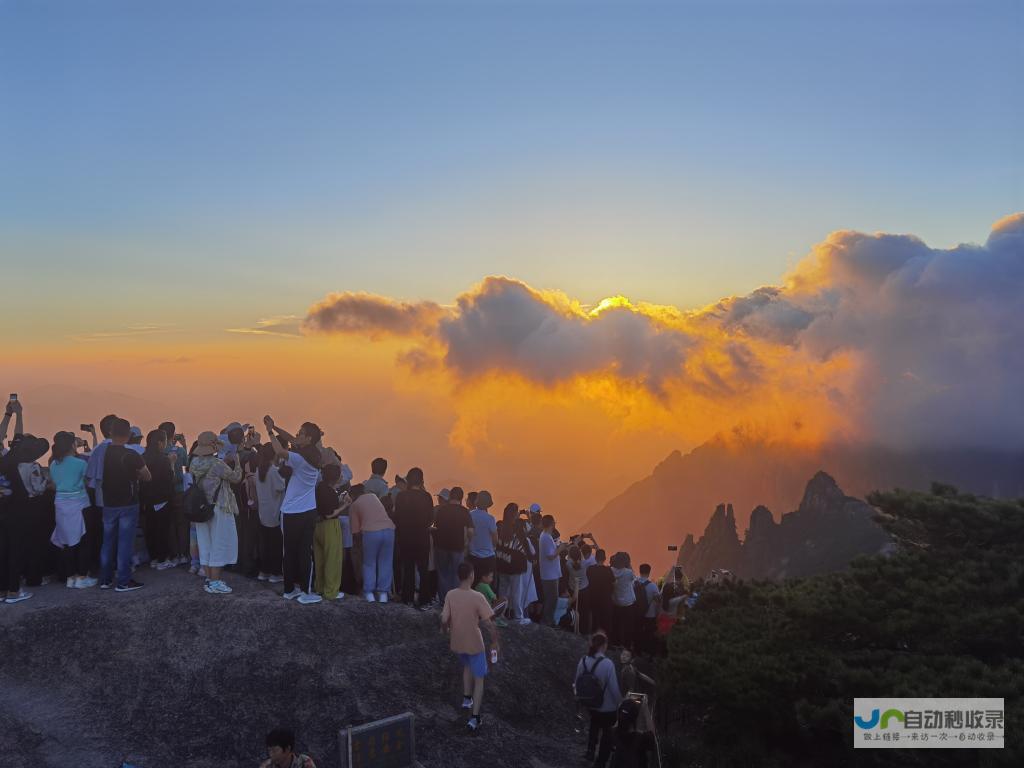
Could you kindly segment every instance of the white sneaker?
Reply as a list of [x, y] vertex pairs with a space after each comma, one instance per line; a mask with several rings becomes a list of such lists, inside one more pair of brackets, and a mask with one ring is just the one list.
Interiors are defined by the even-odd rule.
[[262, 572], [259, 572], [257, 579], [258, 581], [263, 582], [268, 581], [270, 577], [266, 574]]
[[336, 600], [341, 600], [345, 598], [345, 593], [343, 592], [339, 592], [335, 599]]
[[189, 557], [185, 556], [181, 556], [174, 560], [174, 566], [185, 565], [189, 565], [191, 561]]
[[149, 562], [149, 566], [150, 568], [155, 570], [159, 568], [160, 563], [157, 561], [151, 559]]
[[291, 592], [282, 594], [284, 598], [290, 600], [300, 597], [303, 593], [300, 589], [294, 588]]
[[374, 593], [370, 592], [366, 592], [364, 595], [366, 601], [369, 602], [376, 602], [375, 598]]
[[320, 603], [323, 599], [319, 594], [313, 593], [302, 593], [297, 597], [297, 602], [304, 605]]
[[388, 594], [385, 592], [381, 592], [378, 596], [378, 602], [383, 603], [388, 603]]
[[275, 575], [270, 575], [267, 579], [268, 583], [273, 584], [283, 583], [283, 576]]
[[216, 580], [211, 583], [211, 585], [215, 590], [217, 592], [221, 594], [229, 594], [233, 592], [232, 588], [223, 581], [221, 580]]
[[68, 577], [66, 583], [66, 587], [70, 589], [76, 588], [76, 582], [77, 580], [73, 577]]
[[156, 565], [156, 569], [159, 571], [167, 570], [175, 567], [175, 563], [170, 560], [165, 560], [167, 561], [160, 562]]
[[76, 580], [75, 587], [79, 589], [91, 588], [96, 586], [98, 582], [97, 578], [87, 577], [83, 577]]
[[16, 596], [8, 596], [5, 601], [8, 604], [13, 604], [29, 599], [33, 596], [32, 593], [27, 592], [21, 589]]

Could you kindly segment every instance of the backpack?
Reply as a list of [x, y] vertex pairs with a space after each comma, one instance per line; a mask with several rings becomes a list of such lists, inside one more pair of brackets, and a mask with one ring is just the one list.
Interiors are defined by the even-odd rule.
[[193, 523], [203, 523], [208, 521], [213, 517], [215, 508], [223, 483], [219, 483], [212, 502], [208, 500], [201, 486], [201, 479], [197, 479], [195, 483], [190, 489], [185, 500], [183, 514], [184, 518]]
[[642, 581], [638, 580], [633, 583], [636, 609], [640, 617], [645, 617], [647, 613], [650, 603], [646, 590], [646, 585], [652, 582], [648, 581]]
[[604, 686], [594, 673], [601, 662], [606, 660], [605, 658], [597, 659], [593, 665], [588, 669], [586, 663], [587, 657], [583, 657], [582, 662], [583, 670], [576, 679], [574, 687], [576, 701], [588, 709], [598, 709], [604, 702]]

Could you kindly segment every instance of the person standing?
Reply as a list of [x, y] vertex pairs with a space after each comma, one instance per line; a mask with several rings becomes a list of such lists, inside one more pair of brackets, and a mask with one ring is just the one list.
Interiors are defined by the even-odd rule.
[[[284, 598], [295, 599], [301, 604], [316, 604], [323, 599], [312, 590], [312, 549], [318, 515], [316, 507], [316, 485], [319, 480], [322, 457], [316, 445], [322, 438], [322, 431], [315, 423], [305, 422], [294, 437], [277, 427], [269, 415], [264, 417], [264, 423], [268, 431], [268, 438], [277, 456], [292, 470], [282, 504], [284, 552]], [[281, 440], [293, 445], [296, 450], [289, 450]]]
[[258, 580], [276, 584], [282, 582], [282, 553], [281, 510], [286, 484], [275, 462], [276, 455], [272, 446], [264, 443], [259, 449], [256, 460], [256, 467], [252, 480], [260, 524], [259, 539], [259, 553], [260, 569]]
[[139, 518], [139, 483], [151, 480], [151, 475], [141, 454], [127, 446], [131, 434], [131, 426], [127, 420], [115, 417], [110, 429], [110, 442], [105, 449], [102, 467], [102, 475], [99, 487], [103, 509], [103, 543], [101, 553], [101, 589], [109, 589], [112, 583], [113, 557], [115, 545], [117, 550], [117, 592], [128, 592], [140, 589], [143, 585], [132, 578], [132, 559], [134, 538]]
[[464, 559], [467, 546], [473, 535], [474, 530], [469, 511], [462, 503], [463, 497], [463, 488], [456, 486], [449, 491], [447, 501], [436, 508], [436, 528], [434, 538], [434, 552], [439, 584], [439, 598], [443, 603], [446, 593], [458, 585], [457, 569], [459, 565]]
[[167, 438], [164, 430], [156, 429], [148, 433], [143, 457], [152, 479], [140, 486], [141, 513], [143, 521], [146, 546], [149, 553], [151, 566], [159, 571], [175, 567], [176, 560], [173, 554], [176, 532], [171, 503], [174, 492], [174, 475], [171, 456], [167, 454]]
[[167, 441], [165, 451], [171, 464], [174, 481], [170, 505], [170, 548], [171, 562], [176, 566], [189, 564], [189, 522], [184, 515], [184, 475], [187, 458], [185, 436], [176, 432], [176, 426], [173, 422], [165, 421], [158, 426], [165, 434]]
[[583, 634], [589, 634], [591, 630], [590, 609], [587, 601], [589, 582], [587, 576], [587, 570], [589, 566], [583, 556], [581, 545], [574, 544], [569, 547], [565, 563], [570, 594], [576, 593], [576, 607], [579, 618], [579, 632]]
[[362, 484], [366, 492], [374, 493], [380, 499], [389, 494], [389, 487], [384, 475], [387, 471], [388, 463], [386, 459], [378, 457], [371, 462], [371, 476], [366, 480]]
[[415, 466], [406, 475], [407, 489], [399, 493], [395, 502], [395, 512], [396, 534], [402, 571], [401, 588], [402, 601], [406, 604], [413, 604], [416, 587], [416, 578], [418, 573], [420, 593], [415, 606], [424, 611], [427, 606], [427, 594], [428, 564], [430, 544], [430, 530], [433, 523], [434, 507], [432, 497], [424, 488], [423, 470]]
[[639, 577], [636, 582], [634, 589], [637, 598], [637, 618], [635, 645], [639, 653], [646, 653], [653, 656], [656, 650], [655, 644], [657, 619], [661, 602], [661, 595], [656, 584], [650, 580], [651, 568], [650, 564], [644, 563], [639, 566]]
[[473, 531], [469, 546], [470, 559], [474, 566], [476, 572], [480, 573], [486, 570], [494, 572], [496, 564], [495, 557], [496, 552], [495, 547], [497, 540], [497, 526], [496, 519], [488, 511], [493, 505], [493, 500], [489, 491], [483, 490], [477, 492], [475, 507], [470, 513]]
[[558, 587], [561, 576], [560, 555], [565, 547], [554, 539], [555, 521], [554, 517], [548, 514], [542, 517], [542, 530], [539, 540], [539, 547], [540, 573], [542, 588], [543, 612], [543, 622], [546, 626], [555, 627], [555, 612], [559, 595]]
[[322, 479], [316, 486], [316, 499], [318, 519], [314, 535], [314, 571], [315, 575], [314, 592], [327, 600], [338, 600], [345, 596], [340, 590], [342, 571], [343, 546], [339, 517], [341, 513], [341, 506], [338, 492], [334, 486], [341, 479], [341, 468], [339, 464], [332, 463], [322, 467]]
[[496, 564], [499, 577], [499, 595], [508, 599], [508, 608], [511, 621], [518, 624], [531, 624], [530, 619], [525, 616], [526, 604], [526, 593], [532, 582], [532, 572], [530, 566], [530, 558], [533, 554], [532, 544], [526, 536], [525, 521], [519, 515], [518, 504], [510, 503], [505, 507], [496, 547]]
[[609, 635], [612, 629], [612, 598], [614, 590], [615, 580], [611, 568], [606, 565], [606, 553], [604, 549], [598, 548], [595, 553], [595, 565], [590, 566], [587, 570], [588, 582], [588, 593], [593, 629]]
[[395, 526], [379, 497], [359, 484], [350, 488], [349, 495], [352, 501], [349, 512], [353, 536], [361, 537], [363, 554], [362, 565], [363, 591], [366, 601], [386, 603], [392, 583], [393, 556], [395, 537]]
[[481, 712], [485, 678], [488, 672], [488, 660], [480, 625], [481, 621], [485, 624], [491, 639], [491, 652], [496, 657], [499, 650], [499, 639], [491, 608], [485, 596], [473, 589], [474, 573], [472, 562], [463, 562], [458, 567], [459, 586], [447, 593], [441, 615], [442, 630], [450, 633], [450, 649], [458, 655], [463, 667], [463, 694], [462, 709], [472, 712], [467, 725], [470, 731], [477, 731], [482, 723]]
[[214, 508], [213, 515], [209, 520], [195, 524], [201, 566], [205, 573], [204, 591], [211, 594], [227, 594], [233, 591], [221, 578], [222, 567], [238, 562], [238, 539], [235, 519], [238, 513], [237, 502], [232, 486], [240, 483], [243, 478], [243, 467], [237, 460], [232, 467], [217, 456], [224, 446], [213, 431], [205, 431], [199, 435], [190, 466], [198, 490]]
[[97, 579], [88, 577], [89, 564], [87, 548], [81, 545], [86, 532], [83, 513], [90, 503], [85, 489], [84, 480], [87, 462], [78, 456], [75, 450], [75, 435], [70, 432], [58, 432], [54, 437], [53, 447], [49, 465], [51, 481], [55, 488], [55, 527], [51, 536], [51, 543], [61, 551], [64, 574], [67, 588], [88, 588], [97, 585]]
[[613, 606], [613, 613], [611, 641], [613, 645], [633, 651], [636, 620], [636, 596], [634, 588], [636, 578], [632, 569], [628, 553], [620, 552], [612, 557], [612, 573], [614, 577], [614, 586], [612, 598]]
[[592, 637], [587, 654], [577, 664], [574, 686], [577, 697], [590, 711], [590, 723], [587, 749], [584, 759], [593, 762], [594, 768], [605, 768], [611, 753], [613, 730], [616, 720], [616, 713], [622, 698], [613, 660], [607, 658], [608, 637], [603, 632], [596, 632]]

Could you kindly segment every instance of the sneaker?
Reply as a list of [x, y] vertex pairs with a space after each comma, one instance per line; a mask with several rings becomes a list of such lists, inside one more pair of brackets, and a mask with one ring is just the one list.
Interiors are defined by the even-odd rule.
[[268, 583], [273, 584], [278, 584], [284, 582], [283, 576], [277, 575], [270, 575], [267, 579]]
[[212, 581], [212, 585], [217, 592], [221, 594], [229, 594], [233, 592], [232, 588], [223, 581], [221, 580], [217, 580], [213, 582]]
[[157, 564], [155, 568], [159, 571], [162, 571], [170, 569], [175, 567], [175, 563], [171, 560], [167, 560]]
[[385, 592], [381, 592], [378, 596], [378, 602], [383, 603], [388, 603], [388, 594]]
[[340, 591], [334, 599], [337, 601], [343, 600], [345, 597], [345, 593]]
[[473, 698], [470, 696], [464, 696], [461, 705], [461, 709], [466, 710], [471, 710], [473, 705]]
[[323, 599], [319, 594], [313, 593], [301, 593], [297, 599], [297, 602], [304, 605], [320, 603]]
[[270, 577], [266, 574], [262, 572], [259, 572], [257, 576], [257, 580], [261, 582], [263, 582], [268, 581]]
[[126, 584], [122, 585], [118, 585], [115, 589], [116, 592], [127, 592], [136, 591], [142, 588], [144, 585], [135, 581], [136, 580], [129, 580]]
[[70, 589], [76, 588], [76, 581], [78, 580], [73, 577], [68, 577], [66, 581], [66, 587]]
[[195, 565], [191, 565], [189, 569], [189, 573], [193, 575], [197, 575], [199, 572], [199, 566]]
[[198, 569], [198, 575], [205, 578], [207, 575], [205, 567], [200, 566]]
[[87, 577], [83, 577], [76, 580], [75, 587], [79, 589], [91, 588], [96, 586], [98, 582], [97, 578]]
[[495, 625], [500, 628], [507, 628], [509, 625], [508, 621], [502, 618], [495, 619]]
[[47, 576], [43, 576], [41, 579], [40, 585], [43, 586], [50, 584], [52, 581], [51, 577]]
[[284, 598], [290, 600], [295, 599], [299, 597], [304, 594], [300, 589], [296, 588], [290, 592], [282, 594]]
[[31, 598], [34, 594], [21, 590], [14, 596], [8, 595], [5, 600], [5, 604], [14, 604]]
[[[375, 595], [371, 592], [366, 592], [364, 595], [366, 601], [369, 602], [376, 602]], [[384, 600], [381, 601], [384, 602]]]
[[162, 563], [158, 561], [154, 560], [150, 560], [149, 563], [149, 567], [152, 569], [157, 570]]
[[531, 619], [525, 617], [515, 621], [516, 624], [521, 625], [529, 625], [533, 623]]
[[214, 582], [209, 580], [205, 580], [203, 587], [204, 591], [210, 594], [216, 594], [218, 593], [214, 586]]
[[108, 590], [112, 588], [112, 583], [110, 582], [105, 582], [100, 585], [100, 589], [103, 590]]
[[482, 715], [473, 715], [469, 720], [467, 724], [468, 728], [472, 733], [478, 731], [482, 724]]

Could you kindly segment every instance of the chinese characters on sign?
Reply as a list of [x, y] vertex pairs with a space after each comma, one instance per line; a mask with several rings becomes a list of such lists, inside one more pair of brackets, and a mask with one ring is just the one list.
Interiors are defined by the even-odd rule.
[[997, 698], [914, 698], [870, 699], [858, 698], [854, 700], [854, 748], [1002, 748], [1004, 744], [1005, 711], [1003, 699]]

